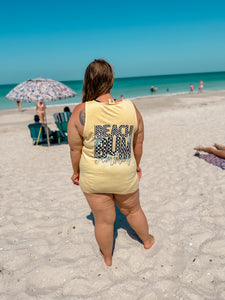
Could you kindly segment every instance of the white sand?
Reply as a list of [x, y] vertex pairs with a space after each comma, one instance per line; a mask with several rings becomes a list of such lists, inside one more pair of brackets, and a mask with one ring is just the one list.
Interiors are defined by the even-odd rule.
[[[34, 110], [27, 110], [22, 113], [16, 111], [0, 111], [0, 124], [1, 209], [0, 218], [0, 300], [55, 299], [139, 299], [143, 300], [160, 299], [225, 299], [225, 171], [193, 156], [194, 152], [193, 147], [199, 145], [211, 145], [215, 142], [225, 144], [225, 92], [213, 92], [200, 94], [164, 97], [154, 97], [135, 101], [143, 116], [145, 124], [145, 140], [142, 164], [143, 175], [140, 185], [142, 206], [147, 216], [150, 228], [156, 239], [156, 243], [151, 250], [145, 250], [135, 237], [121, 214], [117, 214], [115, 248], [112, 267], [106, 267], [99, 253], [94, 234], [93, 217], [80, 189], [72, 184], [70, 180], [72, 173], [68, 144], [49, 147], [37, 147], [34, 160], [34, 149], [27, 126], [33, 119]], [[49, 127], [55, 129], [52, 114], [62, 108], [48, 108]]]

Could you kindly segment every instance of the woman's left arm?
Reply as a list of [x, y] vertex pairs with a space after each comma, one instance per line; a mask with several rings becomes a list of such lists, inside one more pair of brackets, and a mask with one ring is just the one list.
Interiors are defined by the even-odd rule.
[[83, 143], [83, 139], [78, 130], [77, 124], [77, 117], [79, 113], [79, 104], [74, 110], [72, 115], [70, 118], [68, 125], [68, 140], [70, 148], [70, 152], [73, 170], [73, 174], [71, 178], [71, 179], [75, 185], [79, 185], [79, 164], [81, 156]]
[[138, 126], [138, 128], [134, 135], [134, 139], [133, 146], [134, 154], [137, 166], [137, 173], [139, 180], [141, 179], [142, 175], [142, 171], [140, 167], [140, 163], [142, 155], [143, 150], [144, 132], [144, 125], [142, 117], [139, 111], [136, 107], [135, 104], [134, 106], [136, 110]]

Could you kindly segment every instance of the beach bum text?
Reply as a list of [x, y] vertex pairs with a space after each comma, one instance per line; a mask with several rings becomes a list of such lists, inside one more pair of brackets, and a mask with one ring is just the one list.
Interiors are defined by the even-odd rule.
[[133, 131], [134, 125], [119, 125], [121, 126], [113, 125], [96, 125], [94, 129], [94, 156], [99, 159], [97, 161], [102, 163], [119, 164], [121, 165], [125, 163], [125, 161], [130, 159], [131, 155], [131, 148]]
[[97, 167], [101, 167], [102, 164], [104, 164], [106, 165], [108, 169], [110, 169], [114, 166], [112, 165], [116, 165], [121, 169], [126, 165], [130, 166], [131, 162], [131, 159], [120, 159], [117, 157], [108, 156], [105, 158], [100, 158], [95, 160], [95, 164], [99, 166]]

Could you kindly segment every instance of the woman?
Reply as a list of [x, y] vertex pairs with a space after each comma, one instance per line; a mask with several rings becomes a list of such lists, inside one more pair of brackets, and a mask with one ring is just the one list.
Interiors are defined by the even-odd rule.
[[105, 60], [99, 59], [93, 61], [87, 68], [85, 74], [83, 84], [83, 96], [82, 103], [76, 106], [73, 112], [68, 125], [68, 138], [70, 149], [72, 164], [74, 173], [71, 178], [74, 184], [80, 186], [94, 215], [95, 223], [95, 236], [106, 265], [110, 266], [112, 262], [113, 238], [114, 223], [116, 215], [115, 210], [115, 202], [121, 212], [126, 216], [129, 223], [139, 236], [147, 250], [154, 244], [154, 237], [149, 234], [147, 220], [141, 208], [139, 200], [139, 180], [142, 174], [139, 166], [142, 154], [142, 149], [144, 134], [143, 120], [137, 108], [128, 100], [123, 100], [115, 99], [111, 96], [110, 91], [113, 85], [114, 77], [112, 68]]
[[194, 150], [198, 151], [202, 151], [210, 154], [213, 154], [221, 158], [225, 159], [225, 146], [222, 146], [215, 143], [214, 146], [216, 148], [209, 147], [205, 147], [199, 146], [194, 148]]
[[45, 104], [43, 101], [38, 101], [36, 104], [36, 110], [38, 114], [42, 124], [43, 122], [44, 124], [45, 110], [46, 107]]
[[204, 81], [200, 80], [199, 92], [202, 92], [203, 90], [203, 82]]

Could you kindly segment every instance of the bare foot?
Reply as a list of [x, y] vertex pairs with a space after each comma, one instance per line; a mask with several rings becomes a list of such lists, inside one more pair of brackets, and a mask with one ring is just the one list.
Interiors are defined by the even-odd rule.
[[194, 150], [201, 151], [205, 151], [205, 147], [202, 146], [198, 146], [194, 148]]
[[103, 257], [104, 261], [107, 266], [111, 266], [112, 264], [112, 257], [110, 258], [105, 258], [105, 257], [101, 249], [99, 249], [100, 251], [101, 256]]
[[201, 147], [195, 147], [194, 150], [201, 151], [209, 153], [213, 153], [213, 148], [209, 147], [205, 147], [199, 146]]
[[155, 242], [155, 240], [154, 235], [153, 237], [150, 233], [149, 236], [149, 237], [147, 241], [145, 242], [144, 243], [144, 248], [146, 249], [150, 249], [153, 245]]
[[225, 146], [222, 146], [215, 143], [214, 146], [216, 149], [221, 150], [225, 150]]

